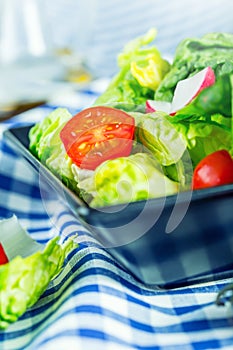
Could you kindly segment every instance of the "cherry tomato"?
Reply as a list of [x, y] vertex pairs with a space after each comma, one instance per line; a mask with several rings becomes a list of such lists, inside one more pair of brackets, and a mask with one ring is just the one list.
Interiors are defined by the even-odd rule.
[[134, 118], [123, 111], [114, 108], [101, 106], [96, 106], [83, 110], [70, 119], [60, 132], [60, 137], [68, 155], [76, 165], [82, 168], [93, 170], [99, 165], [106, 160], [112, 159], [123, 156], [127, 156], [131, 153], [133, 142], [135, 123]]
[[228, 184], [233, 182], [233, 160], [227, 150], [220, 150], [210, 154], [200, 161], [194, 170], [193, 179], [193, 189], [198, 189], [216, 186]]
[[6, 255], [2, 245], [1, 244], [0, 242], [0, 265], [6, 264], [8, 261], [8, 259]]

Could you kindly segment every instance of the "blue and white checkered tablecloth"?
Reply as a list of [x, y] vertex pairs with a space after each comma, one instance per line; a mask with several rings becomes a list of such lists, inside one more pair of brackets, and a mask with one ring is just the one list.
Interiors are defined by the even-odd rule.
[[[0, 350], [26, 349], [31, 350], [130, 350], [134, 349], [147, 350], [158, 350], [228, 349], [233, 349], [233, 311], [230, 305], [220, 307], [215, 304], [217, 294], [231, 279], [166, 291], [152, 290], [139, 283], [115, 261], [95, 240], [69, 211], [67, 207], [53, 195], [45, 197], [41, 195], [37, 174], [17, 155], [8, 147], [1, 135], [0, 152], [0, 217], [8, 217], [12, 213], [16, 214], [22, 226], [26, 228], [34, 239], [43, 243], [55, 235], [67, 236], [78, 231], [79, 248], [69, 255], [63, 270], [52, 282], [36, 304], [32, 307], [16, 322], [4, 331], [0, 331]], [[24, 113], [5, 122], [0, 123], [0, 132], [9, 127], [36, 122], [51, 110], [52, 106], [44, 106]], [[87, 91], [78, 91], [76, 108], [89, 107], [95, 94], [91, 89]]]

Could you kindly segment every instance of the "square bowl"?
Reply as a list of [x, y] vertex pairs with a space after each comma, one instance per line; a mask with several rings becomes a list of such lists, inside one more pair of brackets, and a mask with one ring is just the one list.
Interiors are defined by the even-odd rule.
[[139, 281], [152, 288], [172, 288], [225, 278], [233, 276], [233, 184], [200, 190], [183, 192], [164, 198], [159, 198], [94, 209], [89, 206], [66, 186], [29, 151], [29, 141], [28, 134], [32, 125], [9, 129], [4, 132], [4, 136], [10, 147], [27, 161], [32, 167], [58, 194], [77, 218], [115, 259], [119, 263]]

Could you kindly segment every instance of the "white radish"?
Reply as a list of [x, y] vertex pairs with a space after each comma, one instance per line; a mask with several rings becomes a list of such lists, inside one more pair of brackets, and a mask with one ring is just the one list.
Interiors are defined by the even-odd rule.
[[147, 113], [151, 113], [157, 111], [162, 111], [168, 114], [170, 114], [171, 108], [171, 102], [161, 101], [151, 100], [147, 100], [146, 103], [146, 111]]
[[173, 115], [179, 110], [184, 107], [188, 104], [204, 89], [214, 84], [215, 82], [215, 73], [211, 67], [207, 67], [190, 77], [185, 79], [178, 82], [174, 92], [174, 94], [172, 102], [161, 101], [147, 100], [146, 103], [146, 112], [159, 111], [163, 111], [168, 114]]

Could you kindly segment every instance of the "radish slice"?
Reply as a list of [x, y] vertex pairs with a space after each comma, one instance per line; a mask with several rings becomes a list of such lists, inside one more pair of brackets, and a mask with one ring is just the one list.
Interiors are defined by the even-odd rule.
[[4, 249], [1, 243], [0, 244], [0, 265], [1, 265], [5, 264], [9, 261]]
[[147, 100], [146, 103], [146, 111], [147, 113], [151, 113], [157, 111], [162, 111], [168, 114], [170, 114], [171, 108], [171, 103], [169, 102], [163, 101]]
[[215, 82], [215, 73], [211, 67], [207, 67], [202, 70], [193, 76], [178, 82], [174, 92], [174, 94], [172, 102], [149, 100], [146, 101], [146, 112], [149, 113], [157, 111], [162, 111], [168, 114], [173, 115], [179, 110], [184, 107], [189, 103], [204, 89], [214, 84]]
[[172, 114], [185, 106], [189, 103], [205, 88], [214, 84], [215, 80], [215, 73], [211, 67], [207, 67], [199, 72], [193, 76], [178, 82], [174, 92], [173, 100], [172, 101], [170, 114]]
[[9, 261], [13, 260], [17, 256], [26, 257], [30, 255], [35, 253], [35, 252], [43, 250], [44, 246], [32, 239], [32, 238], [24, 228], [20, 224], [15, 214], [11, 217], [6, 219], [0, 219], [0, 240], [2, 248], [2, 253], [4, 253]]

